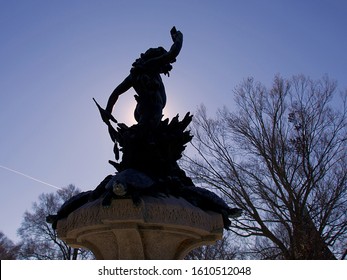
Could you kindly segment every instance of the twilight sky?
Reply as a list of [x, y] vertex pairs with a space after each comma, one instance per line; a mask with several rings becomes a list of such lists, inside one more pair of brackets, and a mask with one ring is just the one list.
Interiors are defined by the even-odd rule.
[[[72, 183], [82, 190], [94, 189], [105, 176], [115, 171], [107, 161], [114, 158], [112, 150], [113, 146], [92, 98], [96, 98], [101, 105], [105, 106], [110, 93], [128, 74], [134, 60], [148, 48], [162, 46], [169, 50], [171, 45], [170, 28], [175, 25], [184, 35], [183, 48], [169, 77], [163, 77], [168, 99], [164, 117], [171, 118], [178, 113], [182, 118], [187, 111], [194, 112], [200, 104], [204, 104], [211, 115], [222, 105], [233, 106], [233, 89], [246, 78], [251, 76], [269, 86], [276, 73], [288, 78], [295, 74], [305, 74], [316, 80], [326, 74], [337, 81], [340, 89], [347, 89], [347, 2], [343, 0], [177, 0], [173, 1], [159, 0], [148, 1], [134, 0], [0, 0], [0, 212], [0, 230], [12, 240], [17, 241], [16, 231], [22, 220], [24, 211], [28, 210], [41, 193], [57, 191], [54, 187], [64, 187]], [[132, 89], [120, 97], [114, 109], [116, 119], [129, 125], [135, 122], [132, 116], [135, 105]]]

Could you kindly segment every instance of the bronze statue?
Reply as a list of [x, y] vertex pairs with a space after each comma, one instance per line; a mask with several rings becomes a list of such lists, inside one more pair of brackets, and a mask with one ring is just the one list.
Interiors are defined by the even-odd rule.
[[[180, 122], [176, 115], [170, 122], [169, 119], [162, 120], [162, 111], [166, 104], [166, 95], [164, 86], [160, 74], [169, 75], [172, 66], [181, 50], [183, 41], [183, 34], [173, 26], [171, 33], [173, 44], [168, 52], [163, 47], [151, 48], [144, 53], [133, 63], [129, 75], [113, 91], [104, 109], [94, 100], [100, 112], [102, 119], [107, 125], [110, 136], [115, 145], [114, 150], [116, 161], [119, 161], [119, 151], [123, 152], [121, 162], [108, 161], [117, 169], [116, 174], [107, 176], [94, 190], [82, 193], [68, 200], [61, 208], [56, 215], [47, 215], [47, 220], [55, 228], [58, 220], [65, 218], [72, 212], [86, 203], [101, 198], [103, 207], [108, 207], [114, 199], [120, 199], [128, 197], [132, 198], [135, 205], [139, 205], [143, 196], [169, 196], [182, 197], [195, 206], [207, 211], [214, 211], [222, 214], [225, 229], [229, 229], [230, 224], [229, 218], [241, 215], [240, 208], [230, 208], [222, 199], [212, 192], [195, 186], [193, 182], [177, 164], [187, 144], [193, 137], [186, 129], [193, 118], [189, 111]], [[134, 113], [137, 124], [130, 126], [117, 122], [112, 115], [113, 108], [119, 96], [131, 88], [132, 86], [136, 92], [137, 105]], [[116, 128], [112, 125], [111, 121], [117, 124]]]
[[110, 120], [116, 121], [111, 114], [114, 106], [117, 101], [119, 96], [128, 90], [133, 87], [137, 94], [135, 97], [137, 104], [134, 114], [135, 118], [139, 125], [144, 126], [148, 129], [157, 127], [162, 117], [162, 111], [166, 104], [166, 97], [165, 88], [161, 78], [160, 74], [164, 74], [169, 76], [169, 72], [172, 68], [171, 64], [175, 62], [178, 55], [182, 47], [183, 41], [183, 34], [174, 27], [170, 31], [173, 44], [168, 52], [162, 47], [148, 49], [144, 54], [143, 52], [137, 60], [133, 63], [129, 75], [114, 90], [110, 96], [105, 110], [101, 112], [104, 122], [108, 124]]

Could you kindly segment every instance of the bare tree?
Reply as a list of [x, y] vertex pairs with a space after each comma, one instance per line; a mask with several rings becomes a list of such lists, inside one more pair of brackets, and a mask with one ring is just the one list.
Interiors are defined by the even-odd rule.
[[325, 77], [316, 81], [301, 75], [287, 80], [276, 75], [271, 90], [250, 78], [244, 81], [235, 91], [235, 102], [237, 109], [234, 113], [226, 108], [219, 110], [215, 119], [209, 118], [203, 105], [198, 111], [195, 117], [193, 127], [194, 135], [193, 144], [197, 152], [197, 157], [186, 157], [185, 168], [196, 182], [214, 188], [223, 193], [231, 204], [244, 210], [244, 215], [233, 223], [233, 232], [240, 236], [248, 237], [252, 246], [249, 251], [255, 258], [276, 259], [345, 259], [347, 252], [347, 183], [346, 118], [346, 92], [341, 93], [340, 97], [335, 105], [339, 107], [334, 109], [331, 105], [337, 95], [336, 83]]
[[3, 232], [0, 232], [0, 260], [15, 260], [17, 257], [17, 255], [21, 245], [19, 244], [15, 244], [8, 238], [7, 238]]
[[24, 218], [20, 228], [18, 230], [18, 234], [22, 240], [22, 245], [19, 254], [19, 258], [24, 259], [50, 260], [59, 259], [69, 260], [76, 259], [89, 259], [94, 257], [91, 252], [84, 250], [73, 248], [58, 238], [55, 230], [53, 230], [51, 224], [46, 223], [46, 218], [49, 214], [56, 213], [65, 201], [80, 192], [74, 185], [68, 185], [70, 186], [57, 191], [57, 193], [41, 194], [39, 197], [38, 202], [34, 202], [32, 208], [32, 212], [25, 211]]

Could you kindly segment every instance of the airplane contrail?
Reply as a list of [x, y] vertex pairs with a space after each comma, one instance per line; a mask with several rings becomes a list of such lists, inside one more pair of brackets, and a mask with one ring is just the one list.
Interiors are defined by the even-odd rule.
[[56, 189], [60, 190], [62, 189], [58, 187], [53, 185], [40, 180], [28, 175], [23, 173], [10, 168], [6, 167], [2, 165], [0, 165], [0, 167], [4, 169], [12, 172], [25, 177], [32, 180], [40, 183], [51, 187]]

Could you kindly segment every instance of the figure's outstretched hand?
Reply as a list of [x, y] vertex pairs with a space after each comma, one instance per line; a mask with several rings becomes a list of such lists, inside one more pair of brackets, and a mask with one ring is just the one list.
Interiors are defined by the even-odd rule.
[[175, 26], [174, 25], [170, 31], [171, 37], [173, 41], [173, 42], [182, 41], [183, 39], [183, 34], [179, 31], [177, 30]]
[[105, 123], [109, 123], [110, 120], [114, 122], [115, 123], [117, 123], [117, 121], [110, 112], [107, 111], [103, 109], [101, 109], [100, 112], [102, 118]]
[[94, 98], [93, 99], [96, 104], [98, 108], [102, 119], [106, 124], [110, 124], [110, 120], [116, 123], [117, 123], [117, 121], [110, 112], [107, 111], [100, 106]]

